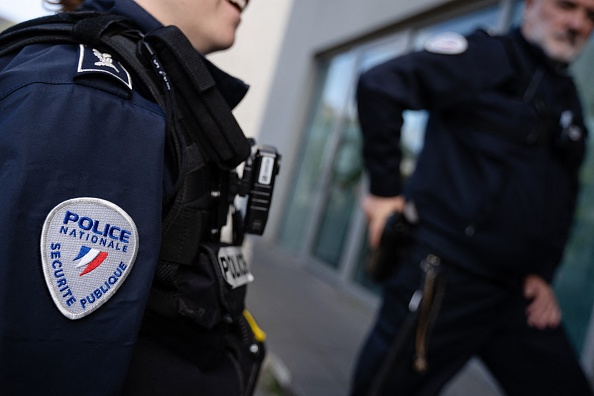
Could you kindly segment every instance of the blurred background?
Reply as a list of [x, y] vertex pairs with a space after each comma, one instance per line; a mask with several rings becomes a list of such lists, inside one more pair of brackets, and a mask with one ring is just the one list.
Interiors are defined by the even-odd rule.
[[6, 1], [0, 4], [0, 18], [4, 21], [1, 23], [16, 22], [40, 16], [49, 14], [52, 12], [45, 8], [40, 0], [21, 0], [17, 2], [10, 2]]

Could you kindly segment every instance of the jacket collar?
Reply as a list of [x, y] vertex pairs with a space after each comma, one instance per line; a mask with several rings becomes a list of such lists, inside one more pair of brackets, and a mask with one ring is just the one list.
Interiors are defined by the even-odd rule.
[[524, 36], [518, 26], [512, 31], [511, 35], [517, 45], [524, 49], [528, 56], [530, 62], [536, 65], [543, 65], [548, 69], [556, 74], [565, 75], [568, 73], [569, 64], [553, 60], [547, 56], [541, 47], [528, 41]]

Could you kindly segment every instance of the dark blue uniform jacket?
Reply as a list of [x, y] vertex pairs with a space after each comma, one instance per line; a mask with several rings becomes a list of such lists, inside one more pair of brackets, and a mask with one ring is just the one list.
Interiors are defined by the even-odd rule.
[[[94, 72], [79, 66], [82, 50], [76, 45], [32, 45], [15, 54], [0, 58], [0, 394], [112, 395], [119, 392], [127, 372], [159, 253], [161, 230], [161, 212], [166, 170], [164, 155], [165, 123], [164, 110], [138, 93], [134, 84], [107, 71], [116, 69], [103, 65]], [[131, 272], [111, 299], [92, 314], [77, 320], [68, 319], [56, 308], [44, 279], [40, 256], [40, 238], [43, 224], [50, 211], [60, 203], [79, 197], [100, 198], [119, 206], [133, 219], [138, 231], [138, 252]], [[160, 25], [132, 1], [89, 1], [86, 8], [124, 14], [135, 20], [142, 29], [149, 30]], [[222, 82], [225, 97], [233, 106], [245, 93], [245, 85], [211, 67]], [[87, 48], [87, 61], [93, 55]]]
[[[493, 37], [480, 30], [468, 36], [468, 49], [455, 55], [425, 51], [409, 54], [382, 64], [363, 74], [358, 87], [359, 116], [364, 136], [364, 155], [369, 176], [371, 193], [380, 196], [394, 196], [402, 193], [416, 204], [421, 219], [416, 237], [444, 258], [477, 274], [498, 277], [521, 276], [527, 273], [537, 273], [550, 280], [560, 260], [572, 221], [578, 188], [578, 170], [584, 155], [586, 132], [575, 87], [565, 68], [551, 63], [539, 49], [529, 44], [517, 29], [508, 36]], [[423, 147], [414, 175], [402, 186], [399, 168], [401, 156], [399, 146], [402, 112], [407, 109], [428, 109], [430, 114]]]

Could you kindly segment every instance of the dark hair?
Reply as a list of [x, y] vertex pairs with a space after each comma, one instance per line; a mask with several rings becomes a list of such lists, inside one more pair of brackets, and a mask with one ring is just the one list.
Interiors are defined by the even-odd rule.
[[83, 0], [44, 0], [44, 2], [48, 4], [50, 9], [52, 9], [56, 6], [59, 6], [58, 12], [65, 12], [74, 11], [83, 4]]

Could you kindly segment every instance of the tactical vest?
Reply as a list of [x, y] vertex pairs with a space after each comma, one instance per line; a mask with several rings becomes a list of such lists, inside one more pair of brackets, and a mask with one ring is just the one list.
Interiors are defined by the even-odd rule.
[[218, 265], [217, 256], [221, 249], [242, 244], [244, 230], [241, 216], [237, 211], [233, 216], [233, 240], [228, 244], [221, 243], [221, 229], [226, 224], [230, 206], [242, 183], [233, 169], [250, 157], [253, 143], [245, 137], [218, 89], [204, 61], [180, 30], [174, 26], [164, 27], [144, 36], [126, 17], [93, 12], [60, 13], [32, 20], [9, 28], [0, 35], [0, 56], [18, 51], [28, 45], [43, 43], [54, 44], [63, 43], [82, 44], [110, 54], [124, 66], [139, 85], [140, 92], [157, 103], [165, 110], [167, 130], [166, 142], [169, 158], [173, 158], [176, 178], [171, 194], [163, 202], [162, 240], [159, 262], [147, 308], [168, 317], [184, 316], [209, 329], [242, 315], [244, 304], [245, 287], [229, 287]]

